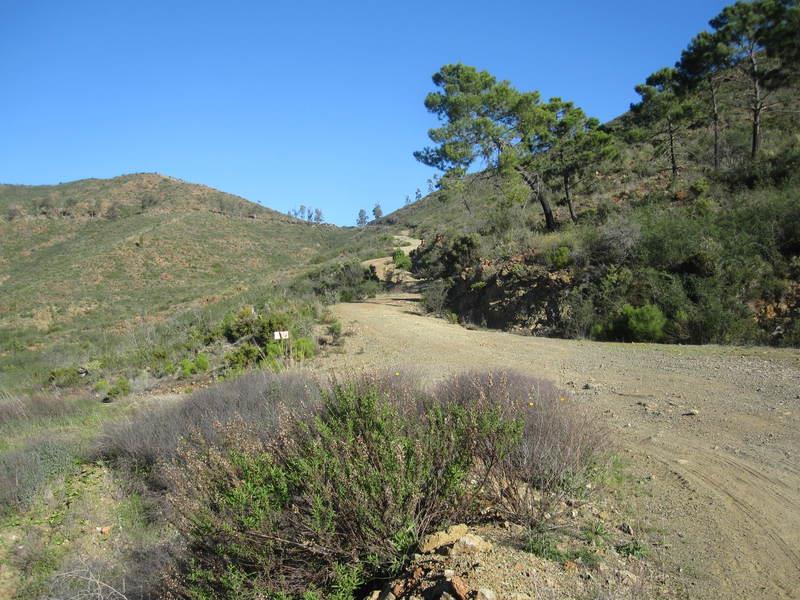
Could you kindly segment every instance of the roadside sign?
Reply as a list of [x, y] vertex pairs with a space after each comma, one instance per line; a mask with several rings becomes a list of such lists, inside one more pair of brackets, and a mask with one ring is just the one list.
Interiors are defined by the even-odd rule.
[[282, 340], [289, 339], [289, 331], [274, 331], [273, 336], [274, 340]]

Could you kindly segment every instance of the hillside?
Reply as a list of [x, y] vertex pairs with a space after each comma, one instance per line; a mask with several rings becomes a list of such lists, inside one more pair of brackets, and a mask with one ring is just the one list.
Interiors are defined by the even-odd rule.
[[240, 216], [268, 216], [273, 219], [289, 221], [288, 217], [254, 202], [201, 185], [187, 182], [155, 173], [143, 173], [118, 176], [110, 179], [87, 179], [55, 185], [16, 185], [0, 184], [0, 213], [7, 221], [25, 217], [114, 218], [143, 212], [156, 213], [168, 213], [180, 211], [207, 211]]
[[367, 231], [304, 223], [238, 197], [156, 174], [128, 175], [107, 180], [93, 179], [53, 186], [0, 186], [0, 206], [7, 211], [15, 207], [13, 220], [0, 220], [0, 362], [3, 366], [4, 387], [21, 377], [35, 382], [65, 361], [89, 361], [107, 349], [136, 344], [136, 337], [191, 310], [205, 310], [259, 290], [268, 290], [288, 281], [312, 265], [349, 254], [371, 258], [371, 248], [382, 236], [375, 228]]
[[[764, 111], [757, 154], [751, 157], [752, 122], [742, 103], [747, 94], [739, 73], [725, 72], [716, 97], [718, 111], [724, 115], [715, 151], [715, 137], [705, 88], [671, 89], [658, 82], [674, 71], [663, 70], [648, 78], [648, 84], [636, 87], [645, 99], [611, 122], [572, 135], [597, 135], [605, 144], [604, 151], [595, 155], [568, 136], [559, 141], [564, 111], [580, 110], [559, 100], [551, 129], [534, 133], [542, 149], [526, 155], [527, 178], [538, 183], [533, 191], [516, 170], [504, 168], [499, 156], [486, 170], [461, 174], [465, 154], [483, 168], [482, 146], [469, 137], [447, 140], [461, 152], [453, 161], [453, 176], [440, 179], [437, 191], [382, 218], [379, 222], [406, 228], [425, 243], [412, 257], [417, 276], [436, 281], [424, 299], [428, 309], [465, 323], [543, 336], [589, 338], [601, 340], [796, 345], [800, 342], [800, 258], [800, 215], [798, 207], [800, 160], [797, 82], [790, 80], [770, 93], [773, 110]], [[481, 103], [495, 89], [509, 85], [462, 65], [449, 65], [436, 77], [484, 77], [488, 87], [482, 94], [458, 93], [454, 82], [430, 105], [443, 106], [452, 92], [455, 107], [463, 101]], [[449, 131], [470, 130], [461, 120], [451, 129], [434, 130], [438, 146], [425, 152], [438, 160], [451, 148], [441, 140]], [[547, 223], [541, 202], [551, 206], [554, 223]], [[574, 162], [566, 166], [561, 153], [574, 152]], [[502, 128], [515, 119], [507, 117], [496, 124]], [[565, 172], [571, 178], [569, 188], [564, 185]], [[463, 118], [456, 108], [453, 119]]]

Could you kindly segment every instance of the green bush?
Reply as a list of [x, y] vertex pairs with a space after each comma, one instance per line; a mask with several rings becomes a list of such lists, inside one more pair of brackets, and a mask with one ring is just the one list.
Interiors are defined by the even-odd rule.
[[414, 273], [422, 277], [430, 279], [445, 279], [459, 276], [464, 269], [475, 266], [479, 262], [480, 237], [474, 234], [451, 237], [437, 236], [436, 242], [422, 246], [412, 251], [410, 256]]
[[664, 338], [664, 330], [667, 320], [660, 308], [652, 304], [646, 304], [640, 307], [634, 307], [629, 304], [624, 304], [619, 313], [606, 328], [598, 328], [594, 330], [595, 337], [603, 337], [616, 340], [630, 342], [657, 342]]
[[166, 375], [173, 375], [177, 370], [176, 366], [173, 361], [168, 361], [164, 363], [161, 374]]
[[342, 334], [343, 328], [341, 322], [337, 320], [330, 324], [327, 330], [329, 335], [333, 336], [335, 338], [339, 338]]
[[208, 371], [210, 367], [210, 363], [207, 354], [201, 353], [195, 357], [194, 364], [196, 372], [201, 373]]
[[561, 245], [550, 250], [547, 256], [547, 264], [553, 269], [559, 270], [567, 268], [572, 262], [570, 247]]
[[312, 339], [304, 337], [294, 341], [293, 348], [294, 355], [296, 359], [301, 360], [312, 358], [316, 353], [316, 345]]
[[391, 380], [361, 380], [333, 387], [312, 415], [300, 414], [265, 441], [259, 431], [237, 427], [214, 449], [197, 442], [185, 448], [177, 462], [172, 500], [181, 518], [175, 523], [189, 542], [183, 593], [196, 598], [295, 597], [312, 593], [321, 598], [350, 597], [363, 582], [398, 573], [422, 536], [460, 515], [479, 490], [471, 487], [471, 472], [477, 465], [478, 450], [490, 445], [500, 454], [519, 437], [517, 423], [505, 420], [498, 409], [453, 401], [436, 402]]
[[261, 355], [261, 351], [256, 345], [249, 343], [245, 343], [226, 354], [224, 358], [228, 370], [235, 372], [242, 371], [254, 365], [259, 359]]
[[48, 382], [55, 387], [64, 388], [74, 387], [80, 384], [81, 380], [80, 372], [77, 367], [64, 367], [51, 370], [48, 376]]
[[132, 387], [128, 379], [124, 377], [121, 377], [108, 389], [107, 396], [111, 398], [117, 398], [125, 396], [131, 393]]
[[185, 358], [181, 360], [179, 367], [180, 367], [180, 374], [182, 378], [188, 378], [192, 376], [196, 371], [194, 363], [188, 358]]
[[276, 359], [284, 357], [286, 353], [286, 348], [284, 344], [277, 341], [273, 341], [268, 343], [265, 349], [267, 357], [271, 359]]
[[412, 263], [410, 258], [402, 249], [396, 249], [393, 255], [393, 263], [396, 268], [408, 271], [410, 271], [412, 267]]
[[326, 303], [331, 304], [338, 302], [357, 302], [369, 297], [374, 297], [380, 288], [380, 283], [374, 268], [364, 268], [357, 259], [331, 265], [308, 275], [312, 292]]
[[192, 360], [188, 358], [184, 358], [180, 363], [180, 373], [182, 378], [188, 378], [196, 374], [206, 372], [210, 366], [209, 360], [207, 355], [203, 353], [200, 353]]
[[396, 373], [323, 386], [298, 374], [273, 375], [260, 371], [194, 395], [184, 406], [172, 406], [161, 415], [148, 411], [136, 422], [117, 425], [105, 435], [106, 455], [115, 463], [121, 460], [162, 469], [161, 486], [168, 490], [175, 525], [187, 543], [185, 558], [174, 581], [177, 597], [212, 598], [346, 598], [374, 579], [389, 579], [402, 569], [423, 535], [456, 521], [475, 518], [483, 508], [519, 524], [535, 525], [547, 511], [555, 515], [566, 494], [577, 499], [587, 492], [586, 480], [602, 447], [602, 436], [552, 384], [521, 375], [501, 373], [467, 374], [449, 379], [432, 390], [423, 390], [412, 378]]
[[274, 331], [289, 330], [292, 324], [292, 318], [287, 313], [275, 313], [265, 314], [259, 313], [252, 305], [242, 307], [239, 311], [230, 313], [225, 316], [221, 325], [222, 334], [228, 341], [233, 342], [246, 339], [258, 346], [262, 347], [272, 340]]
[[243, 338], [257, 335], [261, 329], [261, 324], [259, 315], [252, 305], [241, 307], [238, 311], [226, 314], [222, 323], [222, 331], [225, 337], [231, 342], [235, 342]]

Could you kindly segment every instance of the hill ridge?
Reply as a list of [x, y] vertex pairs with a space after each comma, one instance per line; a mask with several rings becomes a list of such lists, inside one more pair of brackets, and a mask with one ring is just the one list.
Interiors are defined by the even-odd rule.
[[295, 222], [294, 218], [262, 204], [200, 183], [195, 183], [157, 172], [123, 174], [109, 178], [87, 178], [55, 184], [0, 184], [0, 212], [7, 222], [22, 218], [48, 217], [89, 218], [105, 217], [112, 218], [147, 212], [179, 212], [202, 209], [231, 216], [266, 216], [278, 221]]

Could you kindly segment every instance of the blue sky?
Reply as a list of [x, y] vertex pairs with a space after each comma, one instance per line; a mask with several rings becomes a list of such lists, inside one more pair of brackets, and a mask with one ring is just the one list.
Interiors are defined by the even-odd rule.
[[0, 0], [0, 182], [38, 184], [151, 170], [232, 192], [282, 211], [303, 204], [321, 208], [329, 222], [352, 224], [360, 207], [369, 209], [378, 201], [387, 212], [398, 207], [434, 173], [414, 160], [411, 153], [427, 144], [426, 131], [436, 123], [421, 102], [432, 87], [430, 76], [444, 63], [461, 62], [483, 68], [519, 87], [571, 99], [602, 121], [615, 117], [637, 98], [632, 87], [660, 67], [673, 64], [686, 44], [727, 2], [707, 0], [538, 1], [316, 2], [122, 0], [74, 1]]

